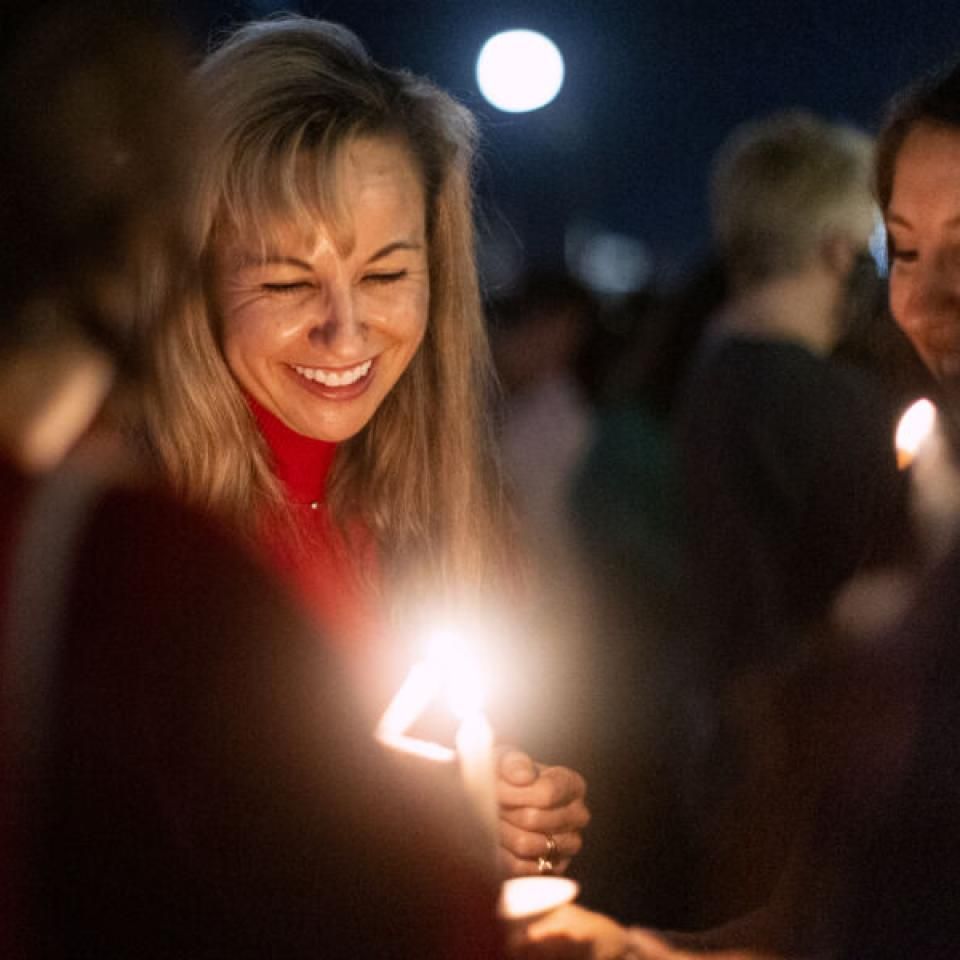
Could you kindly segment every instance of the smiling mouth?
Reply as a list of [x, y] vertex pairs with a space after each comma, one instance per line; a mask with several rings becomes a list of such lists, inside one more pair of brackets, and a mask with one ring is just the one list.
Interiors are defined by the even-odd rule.
[[302, 378], [326, 387], [343, 387], [353, 385], [366, 377], [372, 366], [373, 360], [371, 359], [352, 367], [336, 371], [327, 369], [309, 367], [293, 364], [292, 369]]

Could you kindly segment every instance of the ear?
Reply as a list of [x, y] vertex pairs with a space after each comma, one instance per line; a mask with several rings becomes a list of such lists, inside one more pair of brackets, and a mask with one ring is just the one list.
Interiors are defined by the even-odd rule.
[[857, 252], [857, 248], [850, 236], [845, 231], [833, 230], [828, 230], [823, 235], [820, 246], [821, 261], [827, 269], [841, 277], [845, 277], [853, 266]]

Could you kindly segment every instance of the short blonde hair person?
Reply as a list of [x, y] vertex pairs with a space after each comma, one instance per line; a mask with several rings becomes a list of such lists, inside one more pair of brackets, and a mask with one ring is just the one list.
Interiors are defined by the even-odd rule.
[[[244, 25], [206, 59], [194, 76], [207, 113], [207, 153], [199, 159], [192, 228], [195, 255], [210, 267], [217, 237], [230, 229], [262, 234], [266, 251], [271, 225], [339, 224], [338, 166], [349, 146], [362, 136], [399, 137], [410, 150], [425, 188], [430, 295], [426, 335], [413, 361], [364, 429], [340, 445], [326, 495], [332, 515], [343, 527], [358, 519], [374, 534], [386, 569], [394, 574], [426, 573], [435, 582], [481, 587], [502, 564], [502, 497], [487, 409], [493, 378], [475, 266], [471, 173], [476, 129], [468, 111], [427, 81], [376, 65], [350, 30], [328, 22], [289, 16]], [[283, 496], [249, 406], [224, 357], [217, 304], [209, 289], [167, 324], [156, 345], [145, 413], [150, 443], [179, 491], [250, 529], [266, 509], [283, 510]]]
[[835, 233], [861, 233], [873, 214], [871, 186], [872, 143], [868, 136], [853, 128], [826, 122], [805, 111], [788, 111], [738, 127], [721, 148], [714, 162], [711, 187], [712, 226], [715, 245], [734, 285], [741, 289], [805, 267], [824, 239]]

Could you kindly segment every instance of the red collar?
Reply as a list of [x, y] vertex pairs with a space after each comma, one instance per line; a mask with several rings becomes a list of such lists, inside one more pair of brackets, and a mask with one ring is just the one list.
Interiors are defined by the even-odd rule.
[[325, 499], [326, 481], [336, 453], [337, 444], [308, 437], [294, 431], [248, 395], [247, 400], [273, 457], [273, 468], [293, 503], [306, 504], [321, 502]]

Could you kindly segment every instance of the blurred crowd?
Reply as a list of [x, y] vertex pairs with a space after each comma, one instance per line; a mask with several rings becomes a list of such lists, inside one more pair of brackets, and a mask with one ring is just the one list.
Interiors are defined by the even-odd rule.
[[[471, 166], [478, 135], [469, 112], [427, 80], [379, 66], [345, 27], [297, 16], [250, 23], [233, 32], [197, 66], [174, 21], [130, 6], [47, 0], [28, 9], [0, 6], [0, 232], [0, 952], [5, 957], [497, 957], [568, 958], [955, 957], [960, 941], [953, 893], [960, 863], [960, 705], [957, 452], [960, 361], [960, 67], [921, 81], [893, 104], [877, 137], [798, 109], [757, 118], [732, 131], [710, 168], [711, 252], [683, 277], [611, 297], [561, 268], [529, 270], [506, 289], [486, 290], [474, 266]], [[371, 732], [414, 653], [405, 638], [424, 596], [461, 611], [496, 599], [522, 613], [499, 653], [516, 702], [494, 718], [503, 743], [485, 748], [486, 819], [473, 817], [452, 771], [385, 750]], [[501, 882], [564, 873], [578, 880], [579, 901], [517, 926], [497, 914]], [[921, 398], [935, 411], [930, 434], [907, 444], [897, 426]]]

